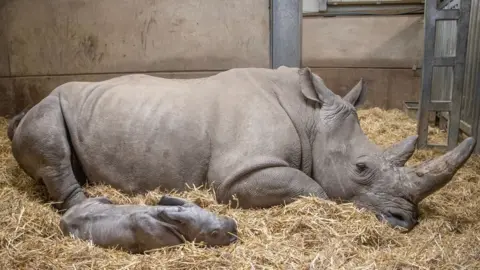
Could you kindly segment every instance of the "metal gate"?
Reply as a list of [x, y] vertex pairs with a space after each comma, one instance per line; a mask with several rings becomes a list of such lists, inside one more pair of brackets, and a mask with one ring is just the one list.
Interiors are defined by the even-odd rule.
[[[444, 150], [452, 150], [458, 143], [461, 129], [468, 135], [476, 138], [477, 142], [475, 153], [480, 153], [480, 93], [480, 73], [480, 63], [476, 63], [476, 59], [480, 59], [480, 45], [474, 44], [480, 36], [480, 0], [425, 0], [424, 11], [424, 27], [425, 31], [424, 48], [424, 56], [422, 70], [422, 85], [418, 115], [417, 116], [418, 148], [434, 147]], [[271, 20], [270, 28], [271, 38], [271, 67], [276, 68], [282, 65], [293, 67], [301, 67], [302, 27], [302, 0], [270, 0]], [[445, 116], [448, 120], [448, 132], [447, 145], [428, 144], [428, 132], [429, 116], [431, 112]], [[464, 94], [464, 84], [466, 71], [468, 70], [467, 90]], [[469, 31], [470, 21], [473, 21], [474, 30]], [[472, 2], [474, 7], [474, 14], [470, 17]], [[469, 46], [469, 61], [467, 61], [467, 45]], [[474, 39], [468, 44], [469, 34]], [[466, 70], [466, 62], [470, 65]]]
[[[437, 2], [437, 0], [426, 0], [425, 5], [425, 30], [424, 53], [422, 72], [422, 86], [420, 98], [420, 105], [418, 117], [418, 148], [434, 147], [449, 150], [453, 149], [457, 145], [459, 138], [465, 67], [469, 25], [471, 0], [463, 0], [455, 2], [446, 0]], [[428, 134], [428, 116], [431, 111], [448, 113], [448, 132], [447, 145], [429, 144], [427, 140]], [[439, 29], [446, 27], [452, 27], [456, 28], [454, 39], [453, 46], [439, 46], [438, 37]], [[432, 96], [434, 83], [437, 88], [443, 87], [448, 90], [440, 95]]]

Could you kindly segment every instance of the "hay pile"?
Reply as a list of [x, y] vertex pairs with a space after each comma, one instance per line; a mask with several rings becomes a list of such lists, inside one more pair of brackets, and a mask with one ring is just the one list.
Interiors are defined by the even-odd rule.
[[[480, 158], [474, 157], [459, 171], [454, 180], [441, 191], [426, 199], [421, 205], [422, 216], [420, 225], [409, 234], [402, 234], [377, 221], [371, 214], [359, 211], [350, 204], [339, 205], [310, 198], [306, 198], [286, 206], [254, 211], [229, 209], [225, 206], [215, 204], [212, 195], [206, 191], [196, 190], [178, 195], [191, 199], [213, 211], [234, 217], [239, 223], [240, 242], [228, 247], [207, 249], [190, 244], [164, 249], [144, 255], [133, 255], [118, 251], [95, 247], [86, 242], [63, 237], [58, 227], [59, 216], [45, 201], [45, 190], [41, 185], [37, 185], [20, 170], [10, 153], [10, 145], [5, 133], [6, 121], [1, 119], [0, 127], [0, 269], [225, 269], [451, 269], [480, 269]], [[415, 133], [415, 122], [409, 119], [400, 111], [383, 111], [379, 109], [359, 111], [363, 128], [370, 138], [382, 146], [387, 146]], [[127, 197], [106, 186], [87, 187], [89, 195], [105, 195], [119, 203], [153, 203], [161, 195], [152, 192], [146, 196]], [[432, 151], [416, 152], [410, 163], [415, 163], [439, 154]], [[434, 129], [430, 135], [437, 140], [444, 138], [446, 134]]]

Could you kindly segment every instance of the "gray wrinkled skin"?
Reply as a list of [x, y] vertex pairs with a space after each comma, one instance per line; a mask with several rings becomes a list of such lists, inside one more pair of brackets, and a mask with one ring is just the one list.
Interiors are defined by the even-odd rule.
[[410, 169], [403, 166], [415, 150], [416, 136], [412, 136], [385, 150], [370, 142], [360, 127], [356, 109], [365, 100], [366, 88], [362, 79], [343, 99], [328, 89], [321, 78], [307, 69], [281, 67], [277, 69], [246, 68], [232, 69], [207, 78], [184, 80], [165, 79], [144, 75], [127, 75], [100, 82], [72, 82], [59, 86], [47, 97], [28, 111], [23, 118], [19, 117], [10, 122], [13, 155], [22, 167], [31, 177], [45, 182], [52, 200], [58, 201], [58, 209], [66, 209], [86, 199], [80, 185], [87, 180], [92, 183], [106, 183], [124, 192], [138, 194], [160, 187], [166, 190], [184, 190], [186, 186], [212, 186], [220, 203], [233, 202], [241, 208], [262, 208], [292, 202], [300, 196], [316, 196], [320, 198], [354, 203], [359, 207], [368, 209], [391, 225], [411, 229], [417, 224], [418, 214], [417, 204], [424, 198], [446, 184], [472, 153], [475, 141], [470, 137], [451, 152], [439, 158]]
[[139, 253], [163, 247], [181, 244], [185, 241], [203, 242], [210, 246], [220, 246], [229, 245], [237, 240], [237, 225], [233, 219], [226, 217], [220, 217], [194, 204], [181, 199], [168, 196], [163, 196], [157, 206], [131, 205], [115, 205], [105, 198], [89, 198], [80, 203], [75, 205], [65, 212], [60, 221], [60, 227], [63, 233], [83, 240], [90, 241], [94, 244], [106, 248], [119, 248], [134, 253]]

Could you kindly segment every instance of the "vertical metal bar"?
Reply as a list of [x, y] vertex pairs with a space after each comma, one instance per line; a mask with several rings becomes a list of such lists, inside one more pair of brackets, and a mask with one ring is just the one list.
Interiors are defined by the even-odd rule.
[[270, 68], [274, 67], [273, 66], [273, 10], [272, 6], [273, 4], [273, 0], [269, 0], [269, 43], [270, 41], [269, 48]]
[[464, 81], [465, 65], [467, 45], [469, 28], [471, 0], [460, 0], [460, 17], [457, 21], [457, 33], [456, 56], [456, 62], [454, 68], [454, 81], [451, 98], [451, 108], [449, 117], [448, 140], [447, 151], [455, 148], [458, 142], [460, 127], [460, 121], [462, 101]]
[[424, 148], [428, 146], [427, 138], [428, 134], [428, 117], [431, 97], [433, 73], [433, 67], [435, 44], [436, 26], [436, 22], [437, 0], [425, 0], [424, 17], [424, 55], [422, 71], [422, 87], [420, 95], [420, 99], [417, 129], [418, 137], [417, 148]]
[[471, 127], [463, 131], [472, 137], [473, 127], [475, 120], [476, 110], [479, 103], [475, 100], [476, 90], [476, 86], [475, 86], [477, 77], [480, 70], [480, 0], [471, 0], [469, 31], [465, 68], [465, 77], [463, 98], [460, 127], [463, 130], [462, 123], [463, 122]]
[[272, 68], [277, 68], [281, 66], [296, 67], [301, 67], [302, 35], [302, 0], [271, 0], [271, 46], [271, 62]]
[[477, 72], [476, 77], [476, 81], [474, 86], [473, 97], [474, 102], [473, 109], [474, 111], [472, 123], [472, 137], [475, 138], [476, 142], [476, 146], [474, 152], [478, 154], [480, 154], [480, 72]]

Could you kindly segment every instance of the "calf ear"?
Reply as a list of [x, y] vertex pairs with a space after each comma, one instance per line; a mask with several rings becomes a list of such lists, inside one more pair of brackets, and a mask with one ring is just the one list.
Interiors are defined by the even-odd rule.
[[308, 99], [312, 101], [317, 102], [321, 104], [329, 104], [333, 103], [335, 95], [324, 83], [322, 79], [318, 75], [314, 74], [308, 67], [300, 70], [300, 81], [302, 94]]
[[164, 195], [159, 201], [157, 204], [157, 205], [168, 206], [189, 206], [193, 205], [193, 203], [187, 200], [175, 197], [170, 196], [168, 195]]
[[366, 86], [364, 81], [362, 77], [359, 82], [343, 97], [344, 100], [350, 103], [355, 107], [357, 108], [363, 104], [365, 100], [366, 96]]
[[178, 226], [188, 224], [194, 221], [192, 214], [190, 211], [185, 211], [185, 209], [172, 208], [172, 209], [163, 210], [158, 214], [160, 219], [172, 225], [176, 225]]

